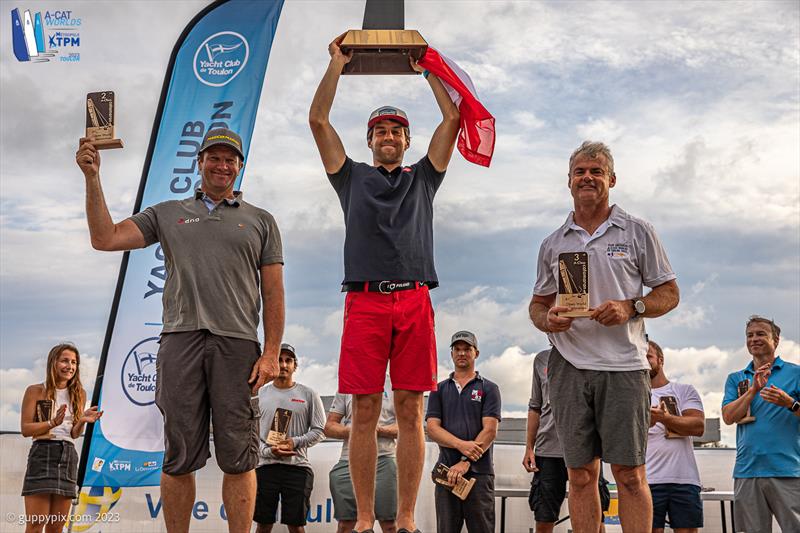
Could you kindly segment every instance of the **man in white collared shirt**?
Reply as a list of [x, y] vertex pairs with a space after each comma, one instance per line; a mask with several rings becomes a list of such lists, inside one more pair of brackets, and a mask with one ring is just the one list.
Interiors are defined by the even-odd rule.
[[[596, 488], [600, 471], [600, 459], [610, 463], [618, 485], [621, 520], [624, 530], [647, 531], [652, 527], [652, 504], [644, 468], [650, 410], [650, 386], [644, 318], [656, 318], [677, 307], [679, 296], [675, 276], [662, 245], [650, 224], [609, 203], [609, 192], [616, 184], [613, 158], [606, 144], [586, 141], [572, 154], [569, 164], [568, 184], [574, 201], [574, 210], [563, 225], [543, 241], [539, 251], [537, 280], [529, 309], [530, 317], [536, 327], [547, 334], [554, 347], [549, 360], [552, 405], [558, 434], [571, 436], [562, 443], [569, 476], [569, 509], [575, 531], [596, 531], [601, 521], [600, 501]], [[588, 282], [591, 317], [576, 319], [558, 315], [568, 308], [556, 306], [560, 253], [586, 252], [588, 257]], [[653, 289], [644, 296], [644, 285]]]

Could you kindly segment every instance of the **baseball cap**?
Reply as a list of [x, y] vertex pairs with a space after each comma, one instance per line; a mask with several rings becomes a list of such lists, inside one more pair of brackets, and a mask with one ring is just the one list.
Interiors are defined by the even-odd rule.
[[244, 156], [242, 146], [242, 142], [240, 136], [231, 130], [223, 128], [217, 128], [209, 131], [204, 138], [198, 154], [213, 146], [218, 145], [225, 145], [235, 150], [243, 160]]
[[371, 112], [368, 122], [368, 128], [372, 128], [376, 123], [382, 120], [392, 120], [397, 122], [406, 127], [409, 127], [409, 122], [406, 113], [400, 109], [392, 106], [383, 106]]
[[478, 345], [476, 337], [472, 332], [464, 330], [455, 333], [452, 337], [450, 346], [452, 347], [455, 343], [459, 341], [463, 341], [474, 347], [474, 348], [478, 349]]
[[291, 345], [287, 343], [282, 343], [281, 346], [280, 351], [283, 352], [288, 352], [291, 356], [293, 358], [297, 361], [297, 356], [295, 348]]

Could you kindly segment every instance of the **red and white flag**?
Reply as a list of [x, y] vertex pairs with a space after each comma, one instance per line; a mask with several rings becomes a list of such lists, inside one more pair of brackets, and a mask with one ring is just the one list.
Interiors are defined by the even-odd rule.
[[487, 167], [490, 165], [495, 143], [495, 119], [478, 100], [475, 88], [469, 75], [464, 71], [453, 61], [429, 46], [424, 56], [419, 60], [418, 64], [438, 77], [443, 83], [453, 101], [460, 111], [460, 128], [457, 146], [462, 155], [470, 162]]

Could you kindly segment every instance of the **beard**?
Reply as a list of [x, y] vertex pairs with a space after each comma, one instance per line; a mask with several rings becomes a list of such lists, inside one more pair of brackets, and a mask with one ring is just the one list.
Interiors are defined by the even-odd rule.
[[404, 150], [397, 146], [394, 146], [395, 150], [389, 153], [382, 152], [381, 146], [373, 150], [373, 156], [375, 160], [382, 165], [386, 165], [401, 164], [405, 150]]
[[649, 371], [649, 375], [651, 380], [655, 378], [658, 374], [660, 370], [660, 368], [652, 369], [652, 367]]

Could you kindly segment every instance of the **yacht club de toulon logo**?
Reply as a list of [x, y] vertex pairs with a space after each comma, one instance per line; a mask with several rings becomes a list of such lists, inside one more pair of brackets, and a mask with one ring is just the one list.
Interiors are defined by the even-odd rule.
[[249, 57], [249, 45], [246, 39], [241, 34], [231, 31], [224, 31], [213, 34], [201, 43], [194, 55], [193, 67], [195, 75], [199, 81], [206, 85], [214, 87], [221, 87], [228, 84], [244, 69]]
[[62, 62], [75, 62], [80, 60], [80, 33], [81, 19], [74, 16], [74, 12], [70, 10], [58, 10], [32, 13], [29, 9], [21, 13], [19, 8], [11, 10], [12, 47], [14, 55], [19, 62], [43, 63], [52, 60]]

